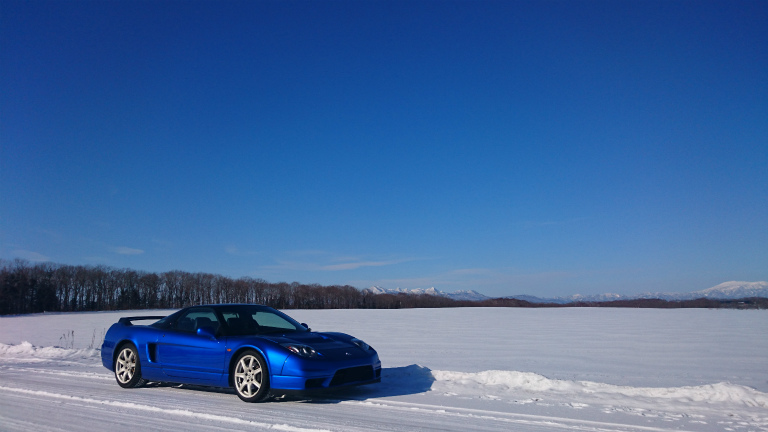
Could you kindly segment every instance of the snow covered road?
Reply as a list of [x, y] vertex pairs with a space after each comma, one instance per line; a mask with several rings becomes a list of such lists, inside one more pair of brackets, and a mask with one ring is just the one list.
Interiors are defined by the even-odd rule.
[[[377, 348], [384, 364], [383, 383], [305, 398], [283, 398], [260, 404], [244, 404], [230, 390], [174, 385], [155, 385], [129, 390], [119, 388], [110, 372], [102, 367], [90, 336], [128, 313], [68, 314], [0, 317], [0, 430], [169, 430], [410, 431], [414, 430], [503, 431], [768, 431], [768, 394], [762, 391], [767, 383], [768, 345], [765, 338], [768, 315], [763, 311], [643, 311], [614, 309], [595, 312], [570, 310], [526, 311], [507, 309], [448, 309], [396, 311], [287, 311], [321, 331], [334, 329], [359, 335]], [[676, 344], [645, 334], [656, 326], [667, 329], [665, 335], [678, 340]], [[499, 366], [524, 363], [533, 356], [541, 356], [538, 370], [534, 361], [523, 371]], [[85, 336], [77, 344], [62, 336], [67, 332]], [[693, 360], [698, 369], [674, 376]], [[485, 333], [478, 329], [491, 321], [497, 330]]]
[[5, 367], [0, 370], [3, 384], [0, 388], [0, 404], [3, 408], [0, 417], [4, 430], [105, 430], [117, 427], [121, 430], [247, 430], [269, 429], [295, 431], [312, 430], [356, 431], [453, 430], [528, 430], [532, 431], [560, 429], [573, 430], [593, 430], [597, 426], [604, 430], [667, 430], [655, 428], [631, 428], [621, 425], [549, 416], [513, 413], [508, 410], [476, 409], [434, 404], [391, 400], [356, 391], [312, 400], [280, 400], [257, 405], [242, 404], [231, 391], [173, 386], [156, 386], [134, 391], [116, 391], [112, 376], [101, 371], [92, 371], [88, 364], [71, 362], [62, 367], [43, 363]]

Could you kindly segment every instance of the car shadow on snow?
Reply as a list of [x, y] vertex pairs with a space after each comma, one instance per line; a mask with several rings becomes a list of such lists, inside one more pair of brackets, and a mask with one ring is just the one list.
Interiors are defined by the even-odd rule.
[[147, 383], [142, 386], [144, 388], [173, 388], [186, 390], [199, 391], [211, 393], [230, 394], [236, 396], [236, 394], [233, 388], [225, 388], [205, 386], [190, 384], [185, 384], [169, 382], [156, 382], [152, 381]]
[[[359, 386], [316, 390], [299, 393], [293, 393], [285, 395], [275, 395], [262, 403], [274, 403], [291, 402], [323, 404], [333, 404], [348, 400], [362, 401], [367, 399], [407, 395], [422, 393], [429, 391], [435, 380], [430, 369], [419, 365], [414, 364], [402, 367], [382, 368], [382, 381], [378, 383]], [[222, 388], [183, 384], [152, 382], [145, 384], [146, 388], [174, 388], [212, 393], [229, 394], [236, 398], [236, 394], [233, 388]]]
[[423, 393], [430, 390], [435, 379], [430, 368], [414, 364], [409, 366], [389, 368], [382, 368], [382, 379], [380, 383], [359, 386], [320, 390], [307, 393], [286, 395], [272, 399], [277, 402], [284, 401], [325, 404], [338, 403], [345, 400], [356, 400], [360, 401], [375, 398], [408, 395]]

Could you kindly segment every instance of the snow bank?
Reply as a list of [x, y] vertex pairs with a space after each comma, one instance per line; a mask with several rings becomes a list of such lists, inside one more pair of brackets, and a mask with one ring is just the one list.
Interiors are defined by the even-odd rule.
[[649, 398], [667, 400], [683, 403], [725, 403], [755, 407], [768, 408], [768, 395], [748, 387], [724, 382], [709, 385], [661, 388], [621, 386], [595, 382], [550, 379], [538, 374], [525, 372], [492, 370], [474, 373], [435, 370], [431, 373], [435, 381], [431, 389], [452, 393], [456, 395], [481, 393], [485, 395], [497, 396], [507, 393], [514, 392], [571, 394], [577, 397], [581, 395], [602, 396], [624, 396], [632, 398]]
[[86, 359], [92, 359], [100, 357], [99, 351], [95, 349], [69, 349], [52, 346], [46, 347], [36, 347], [27, 341], [17, 345], [9, 345], [0, 343], [0, 359], [25, 360], [47, 360], [58, 359], [63, 360]]

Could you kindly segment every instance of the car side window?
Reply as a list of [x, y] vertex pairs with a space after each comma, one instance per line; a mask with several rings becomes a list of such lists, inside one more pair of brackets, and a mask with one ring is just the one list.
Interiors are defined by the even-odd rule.
[[180, 331], [193, 333], [202, 327], [208, 327], [213, 329], [214, 333], [218, 331], [220, 324], [215, 312], [209, 308], [194, 308], [181, 315], [174, 325], [174, 329]]

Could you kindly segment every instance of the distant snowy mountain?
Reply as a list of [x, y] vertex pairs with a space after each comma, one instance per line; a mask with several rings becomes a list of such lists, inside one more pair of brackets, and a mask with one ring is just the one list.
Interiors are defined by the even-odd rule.
[[692, 293], [700, 297], [713, 298], [725, 298], [734, 299], [750, 297], [768, 297], [768, 282], [764, 281], [758, 282], [749, 282], [734, 281], [730, 282], [726, 282], [710, 288]]
[[363, 290], [375, 294], [400, 294], [423, 295], [431, 295], [449, 298], [454, 300], [475, 301], [481, 301], [490, 298], [474, 290], [467, 290], [457, 291], [450, 293], [445, 292], [432, 287], [425, 289], [420, 288], [410, 289], [400, 288], [388, 289], [376, 286], [372, 286]]
[[768, 282], [764, 281], [754, 282], [733, 281], [723, 283], [713, 287], [702, 290], [685, 293], [648, 292], [636, 295], [623, 295], [610, 293], [593, 295], [577, 295], [549, 298], [543, 298], [527, 295], [517, 295], [506, 297], [537, 303], [552, 303], [563, 304], [575, 302], [597, 302], [619, 300], [648, 299], [661, 299], [670, 301], [691, 300], [700, 298], [721, 299], [736, 299], [752, 297], [759, 297], [768, 298]]
[[737, 299], [751, 297], [763, 297], [768, 298], [768, 282], [764, 281], [754, 282], [733, 281], [723, 283], [713, 287], [702, 290], [685, 293], [644, 293], [630, 298], [658, 298], [666, 300], [689, 300], [701, 298], [720, 299]]
[[[505, 298], [522, 300], [534, 303], [549, 303], [564, 304], [578, 302], [605, 302], [619, 300], [650, 299], [661, 299], [670, 301], [691, 300], [700, 298], [721, 299], [735, 299], [751, 297], [761, 297], [768, 298], [768, 282], [764, 281], [756, 282], [749, 282], [734, 281], [723, 283], [713, 287], [702, 290], [685, 293], [648, 292], [635, 295], [624, 295], [613, 293], [586, 295], [578, 294], [567, 296], [544, 298], [528, 295], [513, 295]], [[395, 294], [432, 295], [464, 301], [481, 301], [491, 298], [473, 290], [466, 290], [449, 293], [439, 290], [433, 287], [427, 288], [416, 288], [412, 289], [400, 288], [389, 289], [375, 286], [362, 290], [376, 294]]]

